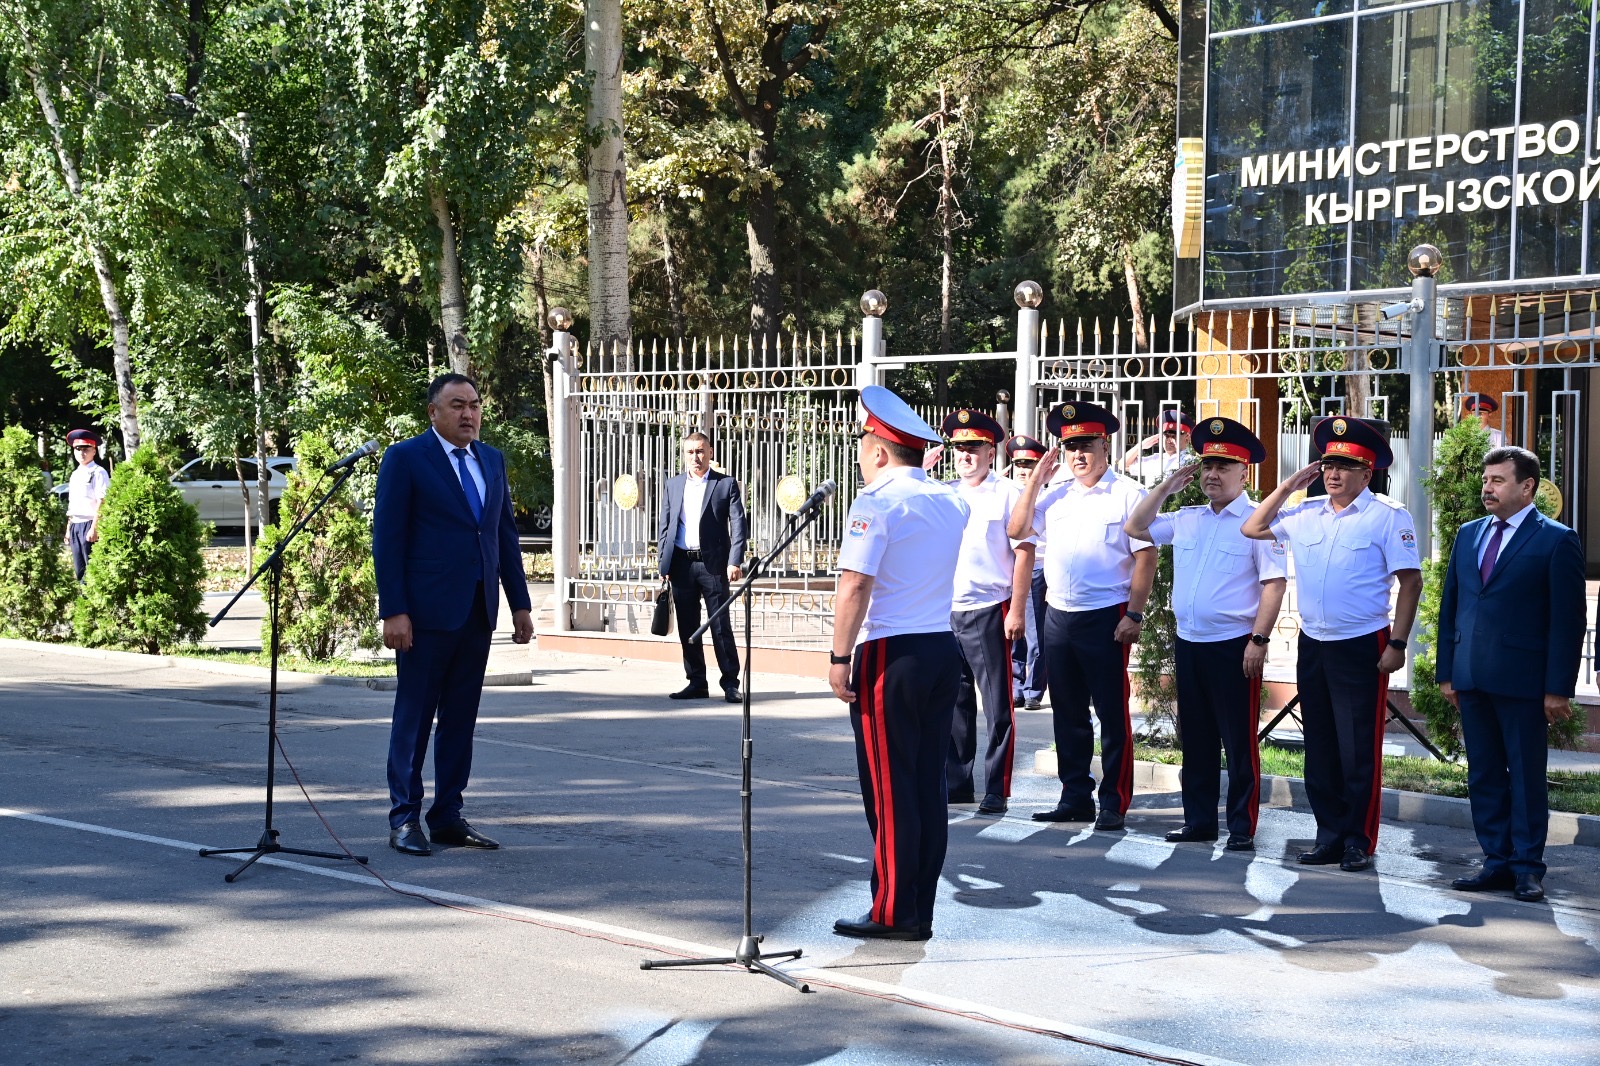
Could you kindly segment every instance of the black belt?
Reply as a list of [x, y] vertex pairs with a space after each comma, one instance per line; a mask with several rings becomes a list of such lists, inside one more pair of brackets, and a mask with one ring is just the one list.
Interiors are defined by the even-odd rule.
[[682, 554], [687, 558], [694, 561], [701, 561], [704, 553], [700, 550], [683, 549]]

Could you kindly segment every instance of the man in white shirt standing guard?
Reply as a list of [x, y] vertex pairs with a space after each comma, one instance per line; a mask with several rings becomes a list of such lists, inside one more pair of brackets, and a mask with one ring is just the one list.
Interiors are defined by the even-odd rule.
[[[1301, 631], [1298, 646], [1297, 679], [1305, 741], [1305, 788], [1318, 827], [1314, 848], [1297, 856], [1302, 865], [1338, 865], [1347, 872], [1367, 869], [1379, 834], [1382, 738], [1387, 715], [1388, 676], [1401, 667], [1423, 582], [1412, 517], [1398, 501], [1369, 491], [1373, 470], [1387, 468], [1393, 460], [1384, 422], [1342, 416], [1320, 419], [1312, 428], [1313, 443], [1323, 456], [1280, 484], [1241, 526], [1246, 537], [1287, 543], [1294, 556]], [[1329, 493], [1281, 511], [1290, 494], [1310, 485], [1320, 474]], [[1398, 582], [1398, 594], [1391, 625], [1389, 595]]]
[[1011, 661], [1012, 641], [1024, 634], [1033, 567], [1032, 540], [1012, 541], [1005, 532], [1011, 512], [1023, 490], [1014, 480], [998, 478], [992, 471], [997, 442], [1005, 433], [997, 421], [983, 412], [962, 408], [946, 417], [940, 429], [951, 442], [958, 479], [949, 483], [970, 508], [955, 574], [951, 624], [962, 657], [961, 680], [954, 711], [947, 769], [948, 803], [956, 804], [975, 802], [974, 766], [977, 749], [977, 708], [982, 703], [990, 734], [984, 756], [984, 795], [978, 814], [1001, 815], [1008, 809], [1015, 745]]
[[[1194, 442], [1201, 459], [1171, 474], [1137, 505], [1124, 528], [1130, 538], [1173, 547], [1172, 609], [1176, 620], [1175, 672], [1183, 755], [1182, 787], [1184, 818], [1182, 827], [1166, 834], [1168, 842], [1214, 841], [1218, 838], [1219, 748], [1226, 753], [1229, 779], [1226, 813], [1228, 851], [1253, 851], [1259, 807], [1260, 775], [1257, 736], [1262, 676], [1270, 634], [1285, 595], [1286, 551], [1280, 543], [1247, 539], [1240, 528], [1254, 508], [1244, 491], [1250, 465], [1265, 460], [1265, 446], [1247, 427], [1229, 418], [1202, 418]], [[1182, 490], [1197, 477], [1209, 503], [1158, 513], [1164, 501]]]

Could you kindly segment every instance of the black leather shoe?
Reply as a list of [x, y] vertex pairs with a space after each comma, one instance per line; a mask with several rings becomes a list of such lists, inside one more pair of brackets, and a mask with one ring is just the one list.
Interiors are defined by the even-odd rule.
[[690, 685], [683, 689], [669, 694], [669, 698], [674, 700], [705, 699], [710, 697], [709, 688], [702, 686]]
[[1023, 705], [1025, 710], [1037, 710], [1042, 708], [1043, 704], [1041, 698], [1027, 698]]
[[992, 794], [986, 794], [978, 808], [977, 814], [996, 815], [1007, 813], [1008, 808], [1008, 801], [1006, 797]]
[[1345, 848], [1340, 864], [1341, 870], [1352, 872], [1364, 870], [1370, 866], [1371, 860], [1369, 854], [1356, 845], [1350, 845]]
[[1300, 853], [1297, 858], [1297, 863], [1305, 865], [1332, 865], [1342, 862], [1343, 852], [1336, 844], [1318, 844], [1309, 851]]
[[1059, 807], [1045, 811], [1034, 812], [1031, 816], [1032, 820], [1044, 822], [1093, 822], [1096, 816], [1095, 808], [1091, 805], [1082, 807]]
[[739, 687], [735, 686], [733, 687], [724, 689], [724, 697], [726, 702], [732, 704], [743, 704], [743, 695]]
[[1120, 830], [1125, 827], [1124, 815], [1108, 810], [1102, 810], [1096, 819], [1094, 825], [1095, 831], [1109, 831]]
[[834, 924], [834, 932], [839, 935], [865, 939], [876, 939], [910, 941], [924, 941], [931, 938], [931, 925], [922, 925], [910, 927], [900, 927], [885, 925], [871, 920], [869, 915], [864, 915], [857, 919], [839, 919]]
[[1541, 902], [1546, 898], [1541, 879], [1538, 875], [1528, 873], [1516, 874], [1513, 895], [1515, 899], [1525, 902]]
[[429, 841], [418, 822], [410, 821], [397, 828], [391, 828], [389, 839], [390, 846], [401, 853], [416, 856], [427, 856], [432, 854]]
[[1179, 829], [1165, 833], [1166, 842], [1214, 842], [1218, 835], [1216, 830], [1205, 830], [1188, 826], [1184, 826]]
[[1240, 833], [1234, 833], [1229, 836], [1225, 846], [1225, 850], [1239, 852], [1255, 852], [1255, 847], [1252, 836]]
[[975, 802], [975, 794], [973, 790], [963, 790], [949, 791], [947, 794], [947, 803], [951, 805], [966, 804], [970, 804]]
[[474, 829], [464, 818], [448, 825], [431, 828], [434, 843], [489, 850], [499, 849], [499, 843]]
[[1451, 883], [1452, 888], [1459, 891], [1471, 892], [1513, 889], [1516, 885], [1516, 879], [1509, 869], [1502, 868], [1494, 870], [1484, 870], [1473, 876], [1456, 878]]

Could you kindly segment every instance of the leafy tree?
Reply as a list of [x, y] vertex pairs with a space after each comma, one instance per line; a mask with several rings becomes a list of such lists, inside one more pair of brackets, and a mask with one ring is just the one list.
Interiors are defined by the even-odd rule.
[[[1173, 559], [1171, 551], [1158, 548], [1157, 565], [1138, 643], [1134, 650], [1134, 673], [1137, 680], [1147, 736], [1156, 737], [1165, 724], [1177, 747], [1182, 749], [1182, 736], [1178, 716], [1175, 656], [1177, 635], [1175, 614], [1171, 602], [1173, 583]], [[1198, 477], [1180, 492], [1167, 498], [1162, 507], [1162, 513], [1208, 502]]]
[[151, 446], [145, 446], [115, 468], [100, 513], [97, 542], [89, 561], [82, 593], [74, 608], [73, 625], [79, 639], [87, 645], [129, 647], [152, 654], [181, 643], [198, 639], [204, 631], [206, 618], [201, 609], [205, 568], [201, 550], [207, 535], [195, 509], [170, 482], [170, 467]]
[[[370, 648], [378, 644], [376, 624], [377, 596], [368, 522], [348, 489], [328, 502], [285, 551], [280, 591], [280, 644], [311, 660], [324, 661], [359, 647]], [[270, 554], [304, 513], [319, 500], [329, 484], [319, 472], [337, 458], [334, 449], [320, 436], [310, 433], [300, 436], [297, 468], [291, 472], [280, 505], [280, 521], [264, 532], [258, 547], [257, 566]], [[270, 616], [263, 621], [261, 635], [263, 648], [271, 646]]]
[[52, 639], [60, 634], [66, 623], [74, 587], [73, 576], [62, 549], [65, 526], [63, 509], [53, 500], [42, 471], [33, 436], [22, 427], [13, 425], [0, 434], [0, 632], [26, 639]]

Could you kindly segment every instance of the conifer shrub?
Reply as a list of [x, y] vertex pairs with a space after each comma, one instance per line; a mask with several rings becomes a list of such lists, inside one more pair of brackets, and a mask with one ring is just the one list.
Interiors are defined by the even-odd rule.
[[101, 510], [98, 525], [99, 538], [90, 557], [82, 591], [72, 614], [78, 640], [87, 645], [131, 648], [152, 654], [201, 637], [207, 619], [202, 609], [205, 566], [201, 550], [210, 533], [195, 509], [170, 482], [170, 463], [148, 445], [115, 468]]
[[[1134, 668], [1144, 720], [1144, 736], [1153, 739], [1164, 731], [1170, 734], [1175, 746], [1181, 749], [1182, 740], [1178, 717], [1175, 657], [1177, 635], [1175, 615], [1172, 606], [1173, 572], [1173, 554], [1171, 549], [1158, 547], [1156, 569], [1138, 643], [1133, 646]], [[1208, 502], [1197, 476], [1189, 485], [1163, 502], [1161, 513], [1168, 513], [1184, 507]], [[1184, 455], [1185, 462], [1194, 461], [1194, 455]]]
[[0, 436], [0, 634], [24, 639], [43, 640], [63, 637], [69, 623], [75, 580], [64, 552], [65, 510], [52, 496], [41, 469], [33, 436], [21, 426], [10, 426]]

